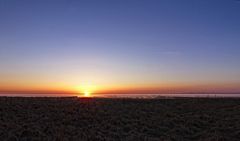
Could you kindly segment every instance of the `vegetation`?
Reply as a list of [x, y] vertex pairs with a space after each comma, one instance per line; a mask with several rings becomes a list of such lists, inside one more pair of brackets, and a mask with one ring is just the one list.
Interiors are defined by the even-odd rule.
[[75, 97], [67, 98], [38, 98], [0, 97], [0, 140], [18, 141], [55, 141], [75, 141], [80, 140], [85, 141], [102, 141], [106, 140], [127, 141], [182, 141], [194, 140], [199, 141], [218, 141], [223, 140], [236, 141], [240, 139], [240, 99], [234, 98], [187, 98], [165, 99], [118, 99], [90, 98], [79, 98]]

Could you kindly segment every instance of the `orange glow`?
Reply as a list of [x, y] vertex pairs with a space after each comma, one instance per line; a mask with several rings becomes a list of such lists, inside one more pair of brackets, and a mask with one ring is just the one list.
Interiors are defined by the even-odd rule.
[[83, 84], [81, 85], [76, 87], [76, 89], [80, 95], [81, 96], [88, 97], [92, 97], [93, 95], [92, 94], [96, 91], [97, 87], [95, 85], [87, 84]]
[[85, 91], [84, 93], [84, 97], [91, 97], [91, 93], [89, 91]]
[[240, 84], [232, 84], [228, 83], [224, 84], [207, 84], [209, 85], [199, 84], [190, 85], [184, 84], [166, 84], [168, 83], [155, 85], [154, 84], [148, 85], [133, 85], [129, 84], [123, 85], [98, 85], [100, 84], [95, 85], [87, 83], [88, 84], [70, 85], [64, 85], [58, 84], [46, 86], [40, 85], [34, 86], [36, 85], [16, 86], [8, 86], [0, 85], [0, 93], [3, 94], [58, 94], [73, 95], [83, 97], [94, 97], [94, 95], [109, 94], [156, 94], [179, 93], [239, 93], [239, 88]]

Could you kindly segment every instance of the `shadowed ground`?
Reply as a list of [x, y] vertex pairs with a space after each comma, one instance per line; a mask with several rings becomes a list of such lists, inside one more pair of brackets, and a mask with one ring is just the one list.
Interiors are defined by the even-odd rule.
[[95, 98], [89, 99], [82, 99], [74, 97], [70, 98], [14, 98], [0, 97], [0, 140], [18, 141], [42, 141], [46, 140], [51, 141], [63, 141], [67, 140], [71, 141], [84, 140], [94, 141], [109, 140], [130, 140], [135, 141], [139, 140], [152, 141], [165, 140], [163, 141], [180, 140], [202, 140], [207, 141], [214, 140], [223, 140], [236, 141], [240, 139], [240, 99], [235, 99], [231, 98], [227, 99], [212, 99], [202, 98], [196, 99], [190, 98], [168, 99], [99, 99]]

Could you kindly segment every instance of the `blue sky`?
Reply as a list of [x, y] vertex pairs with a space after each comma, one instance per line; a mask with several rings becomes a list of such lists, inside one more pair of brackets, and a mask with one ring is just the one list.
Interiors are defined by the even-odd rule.
[[28, 86], [29, 84], [44, 85], [49, 85], [59, 83], [66, 85], [80, 85], [83, 83], [93, 83], [99, 85], [161, 85], [166, 83], [179, 84], [193, 84], [197, 85], [220, 84], [239, 85], [240, 83], [240, 10], [240, 3], [235, 0], [122, 0], [20, 0], [0, 0], [0, 76], [4, 79], [0, 80], [0, 84], [8, 86]]

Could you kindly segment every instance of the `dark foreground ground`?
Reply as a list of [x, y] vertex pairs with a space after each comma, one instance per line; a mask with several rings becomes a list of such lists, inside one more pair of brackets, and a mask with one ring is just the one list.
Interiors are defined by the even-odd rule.
[[46, 141], [63, 141], [67, 140], [71, 141], [80, 140], [98, 141], [105, 140], [154, 141], [169, 141], [174, 140], [185, 141], [189, 140], [218, 141], [224, 140], [233, 141], [240, 141], [240, 99], [206, 99], [202, 98], [196, 99], [187, 98], [175, 99], [91, 99], [69, 98], [12, 98], [0, 97], [0, 141], [8, 140], [11, 141]]

